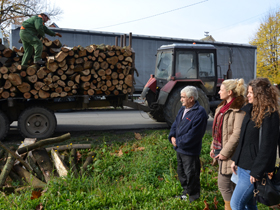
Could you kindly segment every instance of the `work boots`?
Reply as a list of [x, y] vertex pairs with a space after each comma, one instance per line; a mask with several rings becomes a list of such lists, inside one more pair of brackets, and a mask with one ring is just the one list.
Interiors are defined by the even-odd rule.
[[34, 62], [34, 64], [43, 65], [45, 64], [45, 60], [44, 62], [41, 58], [40, 60]]

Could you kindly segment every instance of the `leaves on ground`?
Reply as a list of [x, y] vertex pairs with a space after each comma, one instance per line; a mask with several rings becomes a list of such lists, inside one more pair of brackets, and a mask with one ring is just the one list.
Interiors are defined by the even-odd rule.
[[43, 205], [40, 203], [41, 204], [37, 205], [35, 210], [43, 210]]
[[36, 199], [40, 197], [41, 197], [42, 194], [41, 191], [32, 191], [32, 193], [31, 200]]
[[76, 154], [77, 154], [77, 162], [79, 162], [79, 160], [80, 160], [82, 156], [80, 152], [78, 150]]
[[218, 202], [215, 195], [214, 200], [215, 209], [218, 209], [217, 204], [218, 206]]
[[141, 140], [142, 138], [141, 134], [139, 133], [133, 133], [135, 134], [135, 138], [138, 140]]
[[209, 206], [206, 200], [204, 200], [205, 208], [202, 210], [210, 210], [209, 207]]

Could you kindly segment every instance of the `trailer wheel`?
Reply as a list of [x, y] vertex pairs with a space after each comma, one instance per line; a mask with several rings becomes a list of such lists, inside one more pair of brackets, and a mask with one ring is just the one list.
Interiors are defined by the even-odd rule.
[[[171, 93], [164, 108], [164, 116], [166, 121], [169, 126], [171, 126], [173, 122], [174, 122], [179, 110], [182, 106], [182, 104], [180, 101], [181, 93], [180, 95], [181, 90], [185, 87], [181, 87], [174, 89]], [[207, 97], [203, 91], [199, 88], [197, 88], [198, 92], [198, 100], [197, 100], [201, 106], [203, 106], [206, 111], [207, 115], [209, 113], [210, 109], [209, 101]]]
[[4, 112], [0, 111], [0, 126], [1, 124], [0, 129], [0, 141], [1, 141], [6, 137], [10, 127], [10, 122], [7, 116]]
[[41, 107], [32, 107], [25, 109], [20, 115], [18, 121], [18, 128], [20, 132], [23, 137], [36, 138], [47, 138], [53, 135], [54, 132], [57, 124], [56, 118], [53, 112], [45, 108]]

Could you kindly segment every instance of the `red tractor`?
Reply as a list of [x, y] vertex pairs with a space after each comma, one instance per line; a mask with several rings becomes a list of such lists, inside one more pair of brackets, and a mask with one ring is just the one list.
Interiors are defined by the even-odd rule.
[[166, 121], [168, 125], [172, 125], [179, 110], [182, 105], [180, 101], [180, 92], [185, 86], [190, 85], [197, 87], [199, 97], [198, 101], [205, 109], [208, 114], [213, 114], [217, 106], [220, 102], [218, 93], [221, 81], [223, 81], [217, 77], [217, 62], [216, 49], [213, 45], [205, 44], [173, 44], [169, 45], [163, 45], [158, 49], [156, 63], [155, 75], [151, 75], [150, 79], [145, 86], [141, 95], [143, 99], [145, 99], [152, 111], [149, 112], [150, 117], [155, 120], [161, 122]]

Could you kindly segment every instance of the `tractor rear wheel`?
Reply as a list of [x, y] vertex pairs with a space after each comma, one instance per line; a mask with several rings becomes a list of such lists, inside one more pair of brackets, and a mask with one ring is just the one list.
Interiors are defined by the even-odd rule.
[[[182, 104], [180, 100], [181, 96], [180, 91], [185, 87], [179, 87], [175, 89], [174, 89], [169, 96], [169, 97], [166, 104], [165, 103], [164, 112], [163, 111], [164, 115], [166, 121], [169, 126], [171, 126], [173, 122], [174, 122], [179, 110], [182, 106]], [[199, 88], [197, 88], [198, 94], [198, 100], [197, 100], [201, 106], [203, 106], [206, 111], [207, 115], [210, 111], [210, 108], [209, 101], [205, 93]]]

